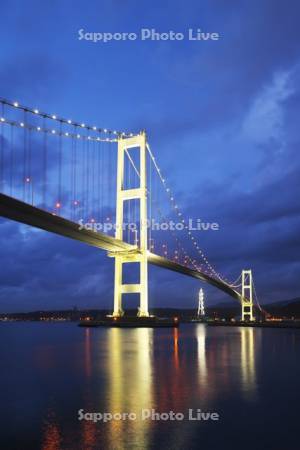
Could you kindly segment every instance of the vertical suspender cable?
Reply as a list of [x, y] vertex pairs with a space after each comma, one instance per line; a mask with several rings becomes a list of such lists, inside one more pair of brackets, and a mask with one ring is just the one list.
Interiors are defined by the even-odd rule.
[[26, 192], [26, 178], [27, 180], [26, 173], [26, 167], [27, 161], [26, 163], [27, 158], [26, 143], [26, 111], [24, 111], [24, 125], [23, 144], [23, 178], [22, 182], [23, 190], [23, 198], [22, 196], [24, 203], [26, 200], [25, 196]]
[[14, 128], [12, 125], [10, 128], [10, 196], [13, 196], [13, 181], [14, 163]]
[[[0, 134], [0, 192], [4, 192], [4, 125], [2, 121], [1, 120], [0, 132], [1, 136]], [[2, 102], [1, 107], [1, 117], [4, 117], [4, 105]]]
[[[46, 201], [47, 181], [47, 136], [48, 138], [47, 133], [44, 133], [43, 140], [43, 206], [46, 211], [47, 208]], [[46, 119], [47, 118], [43, 117], [43, 127], [45, 130], [46, 123]]]
[[61, 205], [63, 201], [62, 196], [62, 179], [63, 161], [63, 150], [62, 131], [62, 122], [60, 122], [60, 127], [59, 146], [59, 200], [61, 203]]
[[102, 180], [101, 179], [101, 148], [100, 143], [96, 142], [97, 158], [97, 174], [96, 178], [97, 194], [97, 220], [100, 224], [101, 222], [101, 211], [100, 194], [101, 196], [100, 188]]

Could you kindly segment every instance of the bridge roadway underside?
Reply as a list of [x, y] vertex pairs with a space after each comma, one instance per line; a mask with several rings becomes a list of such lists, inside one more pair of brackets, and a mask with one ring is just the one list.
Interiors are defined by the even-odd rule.
[[[8, 196], [0, 193], [0, 216], [51, 232], [80, 241], [92, 246], [103, 249], [110, 252], [126, 250], [135, 250], [134, 246], [101, 232], [97, 232], [80, 228], [79, 224], [68, 220]], [[148, 261], [150, 264], [165, 268], [203, 281], [218, 288], [237, 300], [240, 301], [240, 294], [225, 283], [206, 274], [200, 271], [194, 270], [155, 254], [149, 252]]]

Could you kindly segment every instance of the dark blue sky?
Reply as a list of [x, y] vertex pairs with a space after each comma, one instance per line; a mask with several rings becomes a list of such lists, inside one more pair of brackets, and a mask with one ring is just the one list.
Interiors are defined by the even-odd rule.
[[[146, 130], [157, 157], [187, 215], [220, 224], [220, 231], [199, 234], [199, 242], [217, 269], [235, 279], [242, 268], [252, 268], [261, 303], [299, 297], [300, 199], [299, 170], [300, 55], [299, 2], [274, 0], [232, 1], [219, 0], [147, 2], [143, 1], [99, 1], [79, 2], [59, 0], [50, 2], [2, 0], [0, 8], [0, 76], [1, 96], [68, 117], [114, 129]], [[9, 311], [71, 307], [112, 307], [112, 261], [102, 252], [78, 243], [1, 219], [0, 227], [1, 265], [0, 311]], [[186, 33], [189, 27], [220, 33], [221, 40], [208, 42], [161, 42], [146, 41], [96, 43], [78, 40], [78, 30], [106, 32], [136, 32], [147, 27], [163, 31], [173, 30]], [[159, 269], [150, 268], [150, 306], [194, 306], [200, 283]], [[224, 294], [205, 286], [208, 304], [225, 300]]]

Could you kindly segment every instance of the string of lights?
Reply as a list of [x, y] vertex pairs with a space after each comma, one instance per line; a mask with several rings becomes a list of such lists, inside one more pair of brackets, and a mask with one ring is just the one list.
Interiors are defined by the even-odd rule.
[[[174, 231], [171, 230], [171, 234], [175, 239], [177, 244], [181, 249], [187, 260], [188, 262], [189, 260], [191, 264], [197, 271], [202, 270], [200, 264], [200, 266], [196, 264], [196, 261], [191, 258], [188, 254], [184, 247], [181, 243], [177, 236], [175, 235]], [[130, 163], [138, 177], [140, 178], [140, 174], [134, 162], [126, 148], [126, 150], [125, 151]], [[155, 204], [157, 211], [159, 215], [161, 220], [167, 221], [167, 220], [163, 215], [158, 205]], [[152, 202], [152, 196], [151, 187], [149, 191], [147, 188], [147, 192], [150, 198], [150, 205]], [[152, 161], [152, 158], [150, 158], [150, 161]], [[151, 242], [151, 238], [150, 236], [150, 240]]]
[[100, 133], [106, 133], [124, 137], [133, 136], [133, 133], [124, 132], [102, 128], [95, 126], [91, 126], [86, 124], [82, 122], [81, 123], [73, 120], [64, 118], [55, 114], [51, 114], [43, 112], [36, 108], [31, 108], [23, 105], [16, 101], [11, 101], [0, 97], [0, 102], [4, 107], [4, 105], [30, 113], [43, 118], [50, 119], [62, 123], [85, 129], [90, 131], [94, 131]]
[[61, 131], [61, 130], [45, 128], [40, 126], [34, 126], [29, 124], [24, 121], [19, 122], [9, 119], [2, 117], [0, 117], [1, 124], [6, 124], [17, 127], [26, 129], [32, 131], [36, 131], [47, 134], [65, 137], [74, 138], [91, 141], [104, 142], [117, 142], [117, 138], [107, 138], [91, 136], [78, 133], [66, 132]]
[[[31, 203], [33, 203], [33, 189], [31, 170], [31, 142], [27, 142], [27, 139], [31, 139], [31, 132], [39, 132], [44, 134], [45, 138], [50, 135], [59, 136], [59, 144], [58, 199], [56, 203], [57, 208], [61, 208], [62, 186], [62, 169], [61, 165], [62, 151], [62, 137], [71, 138], [72, 141], [82, 140], [89, 150], [89, 141], [92, 145], [92, 152], [94, 155], [95, 149], [93, 145], [96, 142], [116, 142], [124, 137], [133, 136], [132, 134], [91, 126], [58, 116], [54, 114], [48, 114], [37, 109], [33, 109], [12, 101], [0, 98], [1, 111], [0, 122], [1, 127], [8, 125], [12, 128], [16, 127], [24, 130], [24, 179], [26, 182], [24, 186], [25, 191], [24, 196], [31, 195]], [[205, 264], [203, 269], [188, 254], [178, 237], [171, 231], [182, 254], [186, 262], [191, 264], [195, 269], [204, 271], [208, 274], [217, 278], [231, 287], [240, 287], [236, 284], [239, 279], [232, 283], [215, 270], [208, 260], [206, 256], [199, 246], [175, 200], [175, 198], [165, 179], [148, 143], [147, 144], [147, 150], [150, 157], [150, 163], [155, 169], [166, 192], [172, 209], [178, 218], [192, 243], [194, 250], [198, 253]], [[89, 183], [89, 174], [87, 171], [86, 178], [87, 183], [86, 190], [86, 197], [87, 210], [89, 211], [89, 200], [93, 201], [95, 194], [95, 169], [92, 164], [91, 169], [91, 186]], [[6, 117], [6, 106], [22, 111], [23, 115], [22, 120], [16, 120]], [[72, 190], [76, 199], [76, 155], [73, 155], [74, 173], [72, 173]], [[35, 115], [42, 119], [42, 123], [38, 124], [28, 123], [28, 114]], [[140, 173], [126, 148], [126, 153], [136, 175], [140, 178]], [[43, 164], [44, 178], [46, 179], [47, 156], [44, 149], [44, 160]], [[48, 120], [54, 121], [60, 125], [55, 128], [51, 128], [47, 127]], [[175, 260], [179, 258], [179, 253], [177, 249], [175, 252]], [[152, 203], [152, 193], [147, 190]], [[45, 203], [45, 192], [43, 192], [43, 203]], [[32, 192], [26, 192], [30, 187]], [[108, 136], [103, 138], [102, 133]]]
[[[201, 271], [207, 273], [205, 269], [203, 269], [202, 264], [198, 265], [196, 261], [189, 256], [186, 250], [182, 244], [179, 238], [178, 238], [173, 230], [170, 230], [172, 235], [176, 241], [176, 242], [178, 246], [181, 250], [184, 255], [185, 263], [188, 266], [189, 263], [197, 271]], [[157, 210], [159, 215], [161, 219], [165, 221], [168, 220], [166, 218], [162, 213], [159, 207], [156, 205]], [[163, 247], [166, 248], [166, 244], [163, 244]], [[164, 252], [164, 256], [167, 256], [166, 252]], [[178, 257], [175, 256], [175, 259], [178, 259]], [[175, 253], [179, 253], [176, 251], [175, 249]]]
[[[207, 271], [206, 270], [202, 268], [201, 264], [197, 265], [195, 260], [192, 259], [188, 254], [181, 242], [173, 231], [171, 229], [171, 234], [175, 239], [178, 245], [185, 256], [185, 257], [195, 269], [199, 271], [200, 270], [210, 275], [212, 275], [212, 273], [207, 273]], [[150, 152], [147, 143], [148, 152], [149, 150], [150, 159], [154, 164], [155, 167], [159, 174], [161, 179], [162, 179], [161, 173], [159, 169], [152, 153], [150, 149]], [[131, 164], [138, 177], [140, 177], [140, 174], [133, 161], [128, 151], [126, 149], [126, 153]], [[157, 205], [155, 205], [157, 211], [159, 215], [162, 220], [167, 221], [166, 217], [163, 215], [160, 209]], [[152, 195], [151, 191], [147, 190], [147, 194], [148, 192], [150, 199], [150, 203], [152, 200]], [[208, 267], [211, 268], [211, 267], [208, 263]]]
[[158, 165], [154, 156], [148, 143], [147, 144], [147, 149], [150, 155], [151, 159], [165, 190], [169, 199], [172, 208], [183, 225], [185, 230], [187, 231], [187, 234], [191, 241], [195, 249], [204, 261], [210, 271], [210, 275], [213, 275], [223, 282], [231, 286], [231, 282], [224, 277], [223, 277], [214, 269], [201, 249], [192, 233], [188, 228], [187, 222], [183, 217], [183, 215], [178, 206], [173, 195], [171, 189], [167, 185], [166, 180], [163, 176], [161, 170]]

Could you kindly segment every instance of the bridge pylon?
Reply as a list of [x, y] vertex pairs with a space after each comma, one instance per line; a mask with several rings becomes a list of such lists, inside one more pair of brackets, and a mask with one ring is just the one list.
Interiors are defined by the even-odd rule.
[[[114, 306], [113, 317], [121, 317], [124, 313], [122, 306], [122, 298], [123, 294], [139, 293], [140, 297], [140, 305], [138, 311], [138, 316], [143, 317], [149, 316], [148, 307], [148, 271], [147, 248], [147, 197], [146, 174], [146, 135], [144, 131], [139, 134], [131, 137], [119, 137], [118, 142], [117, 179], [116, 218], [116, 230], [115, 237], [123, 241], [123, 230], [124, 208], [125, 202], [135, 199], [139, 200], [139, 242], [136, 238], [136, 250], [115, 252], [110, 255], [115, 257], [114, 299]], [[139, 148], [139, 186], [136, 188], [126, 188], [124, 183], [125, 155], [133, 148]], [[132, 263], [139, 263], [139, 283], [135, 284], [123, 284], [123, 265]]]
[[253, 290], [252, 271], [250, 270], [243, 270], [242, 273], [242, 294], [241, 298], [242, 314], [242, 321], [254, 321], [255, 319], [254, 315], [253, 314]]

